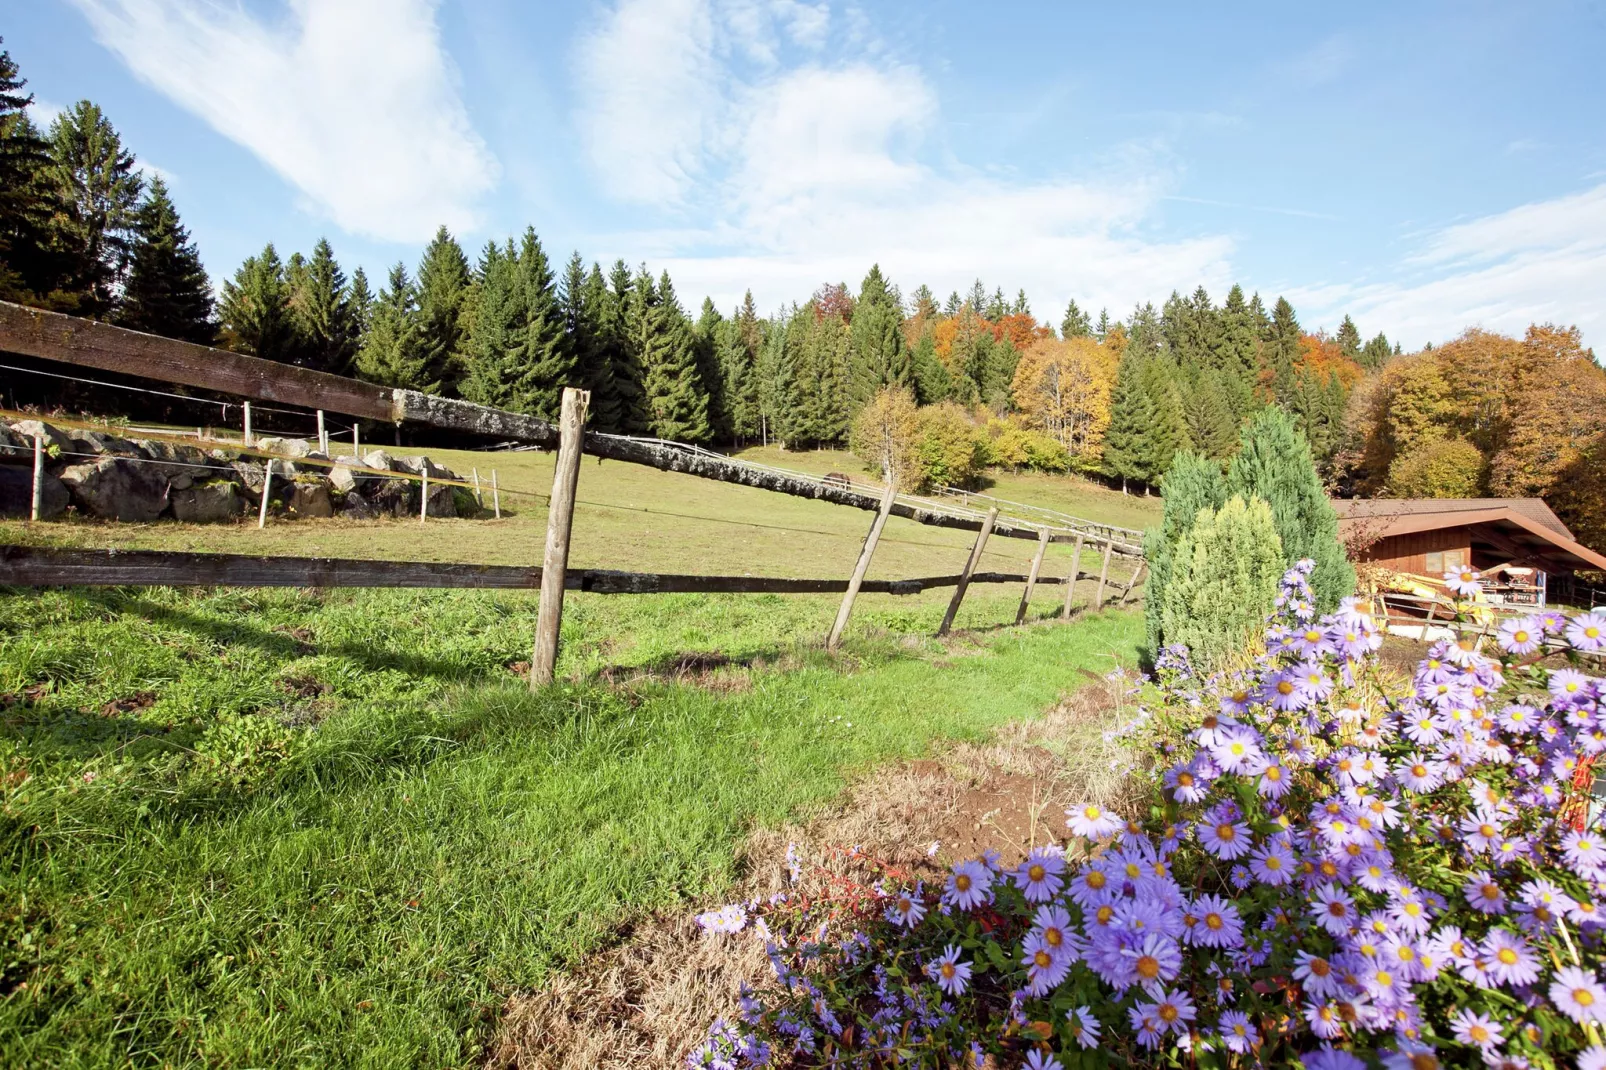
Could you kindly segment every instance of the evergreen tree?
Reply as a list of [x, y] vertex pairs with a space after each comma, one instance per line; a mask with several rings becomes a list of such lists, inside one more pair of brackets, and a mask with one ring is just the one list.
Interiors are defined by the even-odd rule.
[[[632, 316], [638, 296], [633, 277], [623, 260], [619, 258], [611, 268], [608, 279], [608, 300], [599, 306], [598, 330], [605, 343], [613, 372], [615, 389], [619, 398], [618, 430], [624, 434], [639, 435], [648, 433], [650, 423], [645, 384], [646, 374], [642, 364], [637, 334], [632, 330]], [[650, 289], [651, 280], [648, 276], [646, 282]]]
[[1031, 310], [1027, 296], [1023, 288], [1017, 290], [1017, 296], [1009, 310], [1009, 314], [1019, 316], [1031, 316]]
[[1170, 467], [1177, 451], [1188, 446], [1188, 436], [1181, 396], [1178, 386], [1179, 370], [1170, 358], [1162, 356], [1146, 361], [1140, 378], [1151, 400], [1154, 418], [1146, 436], [1147, 449], [1143, 459], [1143, 480], [1148, 487], [1159, 484]]
[[599, 265], [594, 263], [588, 273], [584, 272], [579, 254], [575, 252], [572, 256], [559, 289], [565, 324], [576, 363], [576, 373], [582, 386], [592, 393], [587, 421], [594, 430], [617, 434], [621, 425], [622, 405], [614, 374], [614, 365], [602, 323], [611, 297]]
[[577, 385], [574, 359], [550, 264], [533, 227], [528, 227], [523, 236], [515, 266], [516, 309], [520, 317], [514, 336], [513, 359], [518, 378], [515, 393], [522, 411], [551, 420], [559, 419], [563, 387]]
[[1178, 453], [1166, 474], [1162, 487], [1163, 509], [1160, 525], [1145, 532], [1144, 555], [1149, 567], [1149, 575], [1145, 591], [1146, 660], [1152, 663], [1165, 641], [1162, 631], [1162, 613], [1172, 560], [1178, 546], [1201, 510], [1219, 508], [1228, 497], [1220, 463], [1187, 450]]
[[966, 302], [974, 314], [978, 316], [985, 316], [989, 300], [983, 284], [979, 278], [973, 284], [966, 298]]
[[936, 317], [940, 311], [935, 301], [933, 293], [927, 285], [921, 284], [914, 292], [911, 298], [909, 312], [909, 318], [923, 323]]
[[1390, 344], [1385, 335], [1380, 332], [1377, 336], [1367, 342], [1358, 361], [1362, 366], [1370, 370], [1380, 369], [1396, 351]]
[[1201, 510], [1177, 546], [1161, 612], [1165, 642], [1187, 646], [1193, 663], [1205, 673], [1228, 667], [1254, 644], [1275, 604], [1284, 553], [1267, 502], [1233, 495], [1216, 511]]
[[1155, 476], [1149, 465], [1155, 451], [1151, 435], [1156, 419], [1155, 406], [1144, 381], [1145, 359], [1130, 352], [1121, 359], [1111, 398], [1111, 417], [1104, 441], [1103, 463], [1106, 471], [1121, 480], [1123, 493], [1127, 491], [1129, 481], [1147, 481]]
[[707, 440], [709, 434], [707, 398], [701, 389], [691, 331], [666, 270], [655, 284], [643, 267], [635, 282], [635, 297], [631, 330], [645, 373], [645, 393], [651, 433], [657, 437], [673, 441], [697, 443]]
[[987, 348], [981, 383], [981, 397], [993, 411], [1002, 414], [1013, 407], [1012, 390], [1014, 375], [1020, 359], [1020, 354], [1009, 337], [996, 340], [986, 338]]
[[425, 379], [428, 360], [420, 334], [416, 290], [403, 264], [398, 262], [390, 271], [387, 287], [382, 289], [372, 308], [369, 329], [355, 362], [357, 374], [363, 379], [387, 386], [431, 392], [438, 389], [439, 384]]
[[210, 345], [217, 335], [211, 286], [194, 243], [180, 221], [162, 178], [154, 178], [135, 218], [135, 240], [130, 271], [117, 318], [119, 324], [134, 330]]
[[1279, 297], [1274, 307], [1262, 354], [1263, 365], [1271, 374], [1271, 387], [1273, 395], [1279, 403], [1288, 405], [1294, 397], [1296, 365], [1301, 356], [1301, 341], [1303, 333], [1290, 303], [1284, 297]]
[[1127, 339], [1125, 351], [1141, 358], [1159, 355], [1164, 349], [1164, 336], [1160, 317], [1151, 303], [1135, 308], [1126, 330]]
[[1205, 368], [1183, 389], [1183, 415], [1187, 433], [1187, 447], [1209, 458], [1227, 458], [1237, 442], [1238, 426], [1221, 386], [1221, 373]]
[[463, 309], [470, 281], [469, 263], [459, 244], [443, 224], [425, 250], [419, 266], [416, 285], [418, 338], [424, 362], [423, 377], [448, 397], [457, 394], [462, 371], [460, 351], [463, 345]]
[[97, 105], [83, 99], [54, 120], [50, 132], [51, 177], [58, 191], [58, 212], [53, 224], [53, 239], [64, 254], [66, 273], [65, 286], [78, 296], [80, 312], [102, 317], [112, 310], [127, 269], [133, 245], [135, 221], [143, 184], [133, 156], [123, 148], [120, 137]]
[[1336, 334], [1336, 341], [1345, 357], [1351, 360], [1359, 362], [1362, 350], [1362, 342], [1360, 334], [1351, 317], [1346, 314]]
[[504, 248], [492, 240], [483, 248], [475, 272], [475, 295], [464, 351], [464, 374], [458, 386], [463, 397], [477, 403], [514, 411], [533, 412], [534, 399], [527, 394], [520, 349], [521, 335], [526, 318], [523, 295], [518, 274], [518, 256], [509, 239]]
[[1066, 339], [1089, 336], [1093, 329], [1089, 315], [1079, 307], [1075, 300], [1071, 299], [1068, 303], [1067, 309], [1061, 324], [1061, 336]]
[[290, 308], [297, 338], [298, 362], [312, 368], [337, 374], [347, 374], [362, 340], [352, 308], [352, 292], [327, 240], [321, 238], [315, 246], [311, 259], [303, 263], [299, 270], [287, 274]]
[[1355, 574], [1339, 541], [1337, 517], [1317, 475], [1308, 443], [1288, 414], [1273, 406], [1262, 410], [1242, 433], [1239, 452], [1229, 465], [1227, 479], [1228, 493], [1246, 497], [1257, 496], [1269, 504], [1288, 567], [1307, 557], [1316, 563], [1310, 580], [1319, 613], [1331, 612], [1342, 598], [1354, 592]]
[[928, 326], [917, 339], [912, 354], [914, 383], [917, 400], [922, 405], [934, 404], [951, 398], [954, 390], [952, 379], [947, 368], [937, 354], [934, 330]]
[[731, 441], [734, 437], [733, 425], [724, 391], [724, 382], [718, 353], [719, 339], [724, 320], [711, 298], [705, 297], [698, 318], [692, 329], [694, 360], [701, 391], [707, 397], [708, 437], [716, 441]]
[[943, 309], [944, 316], [952, 317], [958, 314], [963, 305], [963, 303], [957, 291], [952, 291]]
[[360, 350], [369, 325], [374, 300], [364, 269], [358, 266], [353, 275], [350, 286], [347, 305], [348, 309], [352, 357], [354, 361], [356, 351]]
[[270, 360], [287, 362], [294, 356], [295, 332], [289, 309], [289, 294], [283, 266], [270, 242], [259, 256], [247, 258], [232, 280], [224, 283], [220, 313], [226, 342], [230, 348]]
[[8, 52], [0, 50], [0, 298], [72, 309], [77, 306], [60, 291], [63, 263], [51, 242], [51, 221], [56, 212], [57, 188], [50, 178], [51, 162], [47, 144], [26, 113], [33, 102], [32, 94], [22, 92], [27, 84]]
[[1239, 285], [1233, 285], [1220, 312], [1220, 328], [1215, 337], [1215, 351], [1211, 362], [1222, 374], [1220, 385], [1231, 410], [1235, 426], [1252, 412], [1257, 369], [1258, 338], [1255, 317]]
[[885, 386], [906, 386], [912, 377], [911, 356], [904, 337], [901, 304], [889, 288], [877, 265], [873, 265], [863, 281], [851, 318], [852, 349], [848, 369], [848, 404], [854, 411], [866, 404]]
[[793, 408], [792, 404], [795, 354], [797, 347], [795, 336], [801, 329], [794, 329], [801, 311], [794, 305], [790, 312], [783, 311], [772, 318], [764, 337], [764, 344], [755, 366], [755, 392], [759, 409], [761, 439], [767, 441], [785, 440], [786, 432], [783, 425]]
[[733, 433], [740, 444], [761, 434], [758, 392], [757, 363], [763, 344], [763, 322], [758, 315], [750, 289], [734, 317], [727, 322], [719, 343], [718, 362]]
[[1112, 325], [1107, 308], [1101, 308], [1098, 320], [1094, 330], [1094, 335], [1100, 343], [1104, 342], [1109, 335]]

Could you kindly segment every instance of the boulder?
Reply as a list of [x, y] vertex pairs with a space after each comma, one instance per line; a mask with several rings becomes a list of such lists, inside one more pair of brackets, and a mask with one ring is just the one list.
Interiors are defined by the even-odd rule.
[[333, 516], [333, 505], [328, 486], [321, 481], [295, 481], [286, 499], [287, 510], [291, 515], [301, 518], [327, 518]]
[[[0, 516], [26, 518], [31, 517], [32, 493], [32, 469], [11, 465], [0, 466]], [[69, 492], [61, 480], [47, 472], [41, 479], [41, 519], [52, 519], [64, 513], [70, 501]]]
[[[329, 481], [332, 488], [342, 494], [351, 494], [357, 492], [359, 483], [358, 475], [349, 467], [345, 465], [336, 465], [329, 472]], [[362, 476], [365, 481], [371, 481], [372, 477], [366, 475]]]
[[340, 511], [342, 515], [351, 519], [360, 520], [376, 519], [379, 515], [361, 492], [348, 492], [341, 501]]
[[107, 457], [94, 462], [69, 466], [59, 475], [78, 507], [93, 516], [128, 521], [148, 521], [156, 519], [169, 505], [169, 485], [166, 473], [155, 463], [119, 457]]
[[[239, 459], [231, 462], [230, 467], [241, 484], [251, 495], [260, 497], [265, 479], [265, 464], [255, 460]], [[276, 464], [275, 477], [279, 475]]]
[[273, 437], [259, 437], [255, 440], [256, 448], [266, 452], [294, 458], [305, 458], [316, 452], [314, 444], [305, 439]]
[[362, 459], [363, 465], [371, 469], [382, 471], [407, 472], [412, 471], [401, 459], [393, 457], [384, 450], [373, 450], [364, 455]]
[[194, 523], [212, 523], [228, 521], [245, 512], [246, 504], [234, 482], [224, 480], [197, 484], [187, 489], [174, 490], [170, 497], [174, 515], [177, 520]]
[[81, 454], [98, 454], [130, 457], [142, 459], [148, 455], [133, 442], [105, 432], [81, 429], [71, 429], [66, 432], [70, 444], [67, 448], [71, 451]]
[[22, 465], [31, 466], [33, 462], [34, 448], [33, 441], [13, 433], [7, 424], [0, 423], [0, 465]]
[[416, 516], [418, 507], [418, 483], [399, 479], [384, 479], [377, 482], [369, 491], [365, 492], [365, 496], [377, 512], [401, 517]]
[[437, 486], [432, 484], [430, 488], [426, 510], [427, 515], [431, 517], [454, 517], [458, 516], [455, 504], [455, 488], [447, 485], [441, 485]]
[[11, 423], [11, 431], [30, 445], [37, 434], [44, 433], [46, 449], [54, 445], [60, 452], [70, 449], [67, 435], [57, 428], [38, 420], [22, 420]]

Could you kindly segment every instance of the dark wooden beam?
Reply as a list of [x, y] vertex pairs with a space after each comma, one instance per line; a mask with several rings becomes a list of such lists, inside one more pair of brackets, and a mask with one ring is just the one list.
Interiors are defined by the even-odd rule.
[[[536, 590], [541, 586], [541, 567], [325, 558], [266, 557], [234, 554], [68, 549], [0, 545], [0, 586], [28, 587], [75, 586], [363, 587]], [[604, 594], [688, 593], [843, 593], [848, 587], [848, 579], [802, 579], [766, 577], [657, 574], [597, 569], [568, 572], [565, 589]], [[925, 589], [956, 586], [960, 575], [864, 581], [862, 591], [909, 596]], [[977, 573], [970, 583], [1020, 583], [1026, 576], [1010, 573]]]

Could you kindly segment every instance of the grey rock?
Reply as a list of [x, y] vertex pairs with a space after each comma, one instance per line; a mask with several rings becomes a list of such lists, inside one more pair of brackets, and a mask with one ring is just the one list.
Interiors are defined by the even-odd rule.
[[120, 457], [108, 457], [95, 462], [70, 466], [62, 471], [60, 478], [70, 491], [73, 501], [83, 510], [93, 516], [128, 521], [148, 521], [156, 519], [169, 504], [169, 483], [166, 475], [157, 464]]
[[287, 509], [291, 515], [302, 518], [327, 518], [333, 516], [333, 505], [328, 486], [321, 481], [316, 482], [298, 481], [292, 485], [292, 489], [286, 499]]
[[265, 465], [261, 462], [244, 459], [233, 460], [230, 466], [241, 484], [250, 494], [259, 497], [263, 488], [265, 477]]
[[296, 458], [307, 457], [315, 451], [315, 446], [306, 439], [275, 437], [260, 437], [255, 440], [257, 448], [265, 452]]
[[440, 486], [431, 486], [426, 509], [427, 515], [431, 517], [457, 517], [454, 488], [450, 486], [442, 485]]
[[69, 442], [68, 450], [81, 454], [103, 454], [143, 459], [148, 455], [131, 441], [105, 432], [80, 429], [72, 429], [67, 431]]
[[[332, 488], [339, 493], [348, 495], [357, 491], [358, 487], [358, 476], [347, 465], [336, 465], [331, 469], [328, 477]], [[365, 480], [371, 481], [372, 477], [365, 477]]]
[[399, 516], [416, 516], [418, 507], [418, 484], [409, 481], [397, 479], [386, 479], [379, 482], [365, 495], [378, 513]]
[[170, 497], [174, 516], [181, 521], [196, 523], [212, 523], [228, 521], [242, 514], [247, 506], [235, 484], [228, 481], [213, 481], [174, 491]]
[[38, 434], [44, 434], [46, 448], [54, 446], [61, 451], [69, 450], [68, 436], [60, 430], [39, 420], [22, 420], [11, 423], [11, 431], [30, 445]]
[[384, 450], [374, 450], [364, 454], [363, 463], [368, 468], [384, 471], [405, 472], [410, 471], [403, 461], [392, 456]]
[[[0, 516], [8, 517], [27, 518], [31, 515], [33, 477], [31, 468], [6, 465], [0, 467]], [[57, 478], [47, 472], [43, 474], [41, 482], [41, 519], [52, 519], [64, 513], [70, 501], [70, 495], [65, 485]]]
[[0, 423], [0, 465], [17, 465], [32, 466], [34, 455], [34, 442], [30, 439], [26, 439], [12, 432], [7, 424]]
[[379, 515], [361, 492], [348, 492], [341, 501], [340, 511], [342, 515], [351, 519], [362, 520], [374, 519]]

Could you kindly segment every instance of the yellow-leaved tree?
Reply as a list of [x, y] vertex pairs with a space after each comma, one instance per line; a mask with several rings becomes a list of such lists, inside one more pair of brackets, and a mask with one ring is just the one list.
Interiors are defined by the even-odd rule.
[[1064, 340], [1048, 338], [1038, 339], [1023, 353], [1016, 368], [1012, 388], [1015, 403], [1029, 426], [1042, 430], [1079, 458], [1091, 458], [1097, 454], [1110, 420], [1110, 398], [1119, 359], [1111, 349], [1085, 336]]

